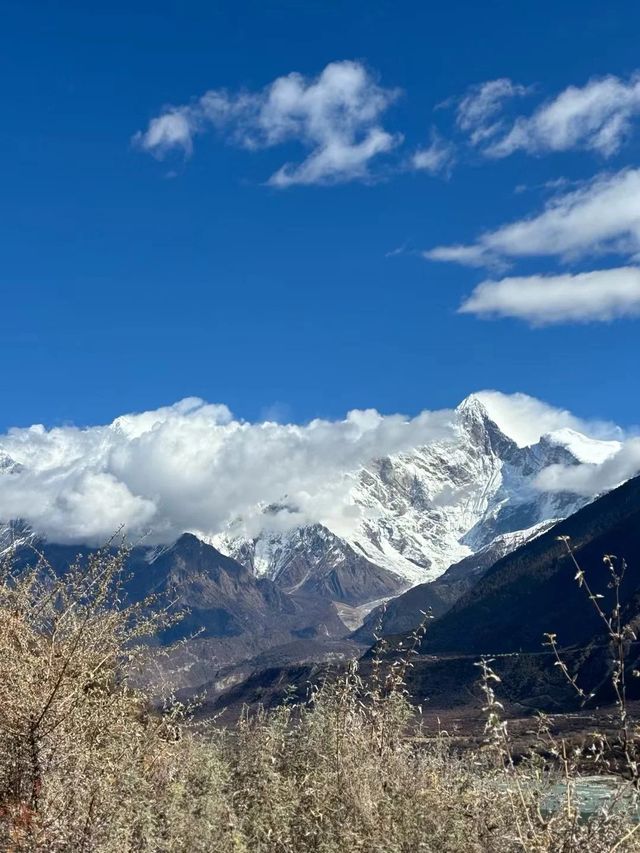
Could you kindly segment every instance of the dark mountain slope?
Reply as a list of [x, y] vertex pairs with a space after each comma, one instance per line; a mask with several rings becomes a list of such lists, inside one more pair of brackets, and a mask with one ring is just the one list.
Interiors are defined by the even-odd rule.
[[606, 596], [602, 603], [605, 610], [612, 607], [611, 590], [607, 589], [609, 577], [603, 562], [603, 554], [614, 554], [628, 563], [628, 571], [622, 591], [623, 603], [631, 603], [640, 588], [640, 478], [635, 478], [585, 507], [538, 538], [526, 544], [494, 564], [470, 591], [463, 595], [449, 611], [430, 628], [422, 649], [426, 653], [485, 654], [539, 650], [545, 632], [557, 632], [559, 642], [564, 646], [584, 643], [600, 632], [602, 627], [584, 593], [574, 579], [575, 569], [559, 536], [570, 536], [573, 549], [594, 590]]
[[[347, 632], [332, 603], [304, 593], [287, 594], [268, 578], [259, 579], [240, 564], [190, 534], [184, 534], [170, 547], [156, 551], [141, 547], [133, 548], [126, 566], [131, 575], [125, 588], [131, 600], [141, 600], [151, 594], [157, 595], [160, 602], [175, 602], [176, 610], [187, 610], [185, 618], [159, 638], [162, 643], [169, 644], [179, 639], [193, 637], [166, 658], [167, 666], [178, 677], [179, 686], [195, 688], [212, 679], [219, 669], [252, 657], [272, 647], [318, 640], [321, 644], [329, 639], [343, 637]], [[38, 543], [40, 549], [56, 571], [62, 571], [78, 557], [79, 547]], [[17, 564], [33, 563], [34, 553], [32, 547], [23, 547], [16, 554]]]
[[[407, 688], [413, 699], [435, 713], [463, 714], [482, 706], [476, 662], [483, 654], [498, 654], [492, 665], [502, 678], [498, 692], [508, 714], [527, 714], [534, 711], [565, 712], [578, 710], [580, 703], [557, 667], [552, 653], [542, 645], [544, 632], [554, 631], [565, 650], [562, 654], [572, 672], [578, 672], [582, 687], [595, 693], [593, 704], [613, 703], [609, 646], [592, 606], [574, 579], [575, 569], [558, 535], [571, 535], [576, 556], [596, 590], [606, 595], [602, 606], [611, 607], [608, 573], [601, 558], [609, 552], [627, 560], [629, 567], [622, 592], [625, 619], [640, 621], [640, 477], [609, 493], [487, 568], [470, 559], [451, 568], [450, 577], [414, 589], [388, 604], [394, 633], [386, 656], [390, 662], [398, 658], [397, 644], [419, 620], [424, 603], [445, 609], [450, 606], [446, 598], [475, 576], [477, 582], [444, 614], [430, 625], [425, 641], [407, 673]], [[206, 712], [237, 714], [244, 703], [274, 705], [292, 692], [302, 699], [310, 682], [318, 682], [339, 670], [339, 662], [280, 666], [271, 657], [257, 661], [249, 677], [228, 682], [228, 689], [213, 691]], [[360, 673], [366, 678], [372, 670], [371, 650], [360, 659]], [[629, 698], [639, 698], [639, 679], [628, 679]], [[629, 669], [637, 668], [638, 643], [628, 650]], [[430, 589], [439, 584], [437, 596]]]

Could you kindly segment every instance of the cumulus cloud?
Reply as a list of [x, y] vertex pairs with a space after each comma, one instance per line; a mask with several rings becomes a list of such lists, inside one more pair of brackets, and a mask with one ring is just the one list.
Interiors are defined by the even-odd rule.
[[[214, 536], [239, 520], [234, 532], [251, 536], [265, 526], [275, 527], [322, 521], [342, 530], [354, 524], [354, 509], [348, 497], [354, 471], [374, 458], [402, 451], [451, 434], [451, 412], [425, 412], [413, 418], [396, 415], [383, 416], [373, 410], [352, 411], [341, 421], [315, 420], [306, 425], [244, 422], [234, 419], [225, 406], [208, 405], [198, 399], [190, 399], [156, 411], [122, 416], [108, 426], [14, 429], [0, 437], [0, 452], [18, 464], [0, 473], [0, 519], [23, 518], [54, 541], [102, 542], [123, 523], [131, 537], [150, 531], [148, 541], [169, 541], [186, 530]], [[264, 515], [266, 505], [285, 501], [283, 509]]]
[[411, 159], [411, 164], [414, 169], [421, 171], [426, 171], [434, 175], [443, 174], [448, 176], [455, 162], [455, 146], [451, 143], [447, 141], [434, 129], [432, 129], [431, 136], [431, 141], [428, 147], [419, 149], [415, 151]]
[[496, 281], [485, 281], [478, 285], [460, 307], [459, 312], [486, 318], [507, 317], [522, 319], [534, 326], [576, 322], [610, 321], [614, 319], [640, 315], [640, 270], [636, 266], [614, 269], [600, 270], [574, 275], [535, 275], [523, 277], [509, 277]]
[[152, 151], [160, 157], [173, 148], [180, 148], [186, 155], [190, 155], [193, 147], [192, 138], [196, 130], [196, 126], [188, 110], [184, 108], [171, 108], [165, 113], [151, 120], [147, 131], [143, 134], [137, 134], [136, 140], [144, 150]]
[[538, 107], [530, 116], [520, 116], [500, 138], [492, 140], [485, 148], [485, 154], [490, 157], [505, 157], [519, 150], [534, 154], [575, 149], [593, 150], [606, 157], [615, 153], [630, 135], [632, 121], [640, 112], [640, 75], [636, 74], [626, 81], [612, 75], [592, 79], [583, 87], [569, 86], [554, 98]]
[[594, 420], [588, 421], [577, 417], [567, 410], [552, 406], [538, 399], [522, 393], [507, 394], [494, 390], [483, 390], [473, 395], [483, 404], [490, 417], [506, 435], [513, 439], [521, 448], [537, 443], [542, 435], [567, 429], [575, 431], [594, 439], [606, 440], [622, 438], [622, 430], [611, 422]]
[[398, 90], [382, 88], [362, 64], [352, 61], [331, 62], [316, 78], [310, 79], [296, 72], [280, 77], [258, 92], [229, 92], [225, 90], [211, 90], [187, 105], [167, 107], [163, 113], [150, 121], [147, 129], [134, 135], [134, 144], [160, 158], [175, 149], [191, 155], [194, 136], [216, 129], [231, 143], [250, 150], [276, 146], [288, 142], [297, 142], [310, 152], [302, 162], [285, 164], [270, 177], [269, 184], [279, 187], [301, 184], [318, 184], [367, 178], [370, 173], [369, 167], [372, 160], [396, 147], [401, 141], [401, 135], [386, 132], [380, 123], [382, 115], [398, 95]]
[[449, 261], [475, 266], [504, 263], [505, 259], [532, 256], [557, 256], [568, 261], [591, 255], [610, 253], [629, 256], [633, 259], [640, 254], [640, 169], [627, 169], [616, 173], [599, 175], [578, 189], [556, 195], [550, 199], [541, 213], [533, 217], [516, 221], [481, 235], [475, 243], [464, 245], [440, 246], [425, 252], [424, 256], [430, 260]]
[[[53, 541], [101, 543], [123, 525], [131, 539], [144, 534], [148, 543], [171, 541], [186, 530], [209, 538], [220, 533], [253, 537], [263, 530], [284, 530], [301, 524], [322, 522], [341, 535], [353, 533], [364, 511], [352, 501], [351, 490], [359, 470], [374, 459], [452, 437], [457, 419], [452, 410], [426, 411], [412, 418], [399, 415], [382, 415], [374, 410], [352, 411], [342, 421], [315, 420], [305, 425], [267, 421], [249, 423], [235, 419], [226, 407], [191, 398], [159, 410], [122, 416], [106, 426], [13, 429], [0, 437], [0, 458], [7, 460], [0, 473], [0, 519], [22, 518]], [[525, 395], [507, 395], [490, 390], [477, 395], [499, 426], [522, 446], [536, 442], [543, 433], [567, 426], [596, 437], [615, 435], [614, 425], [587, 423]]]

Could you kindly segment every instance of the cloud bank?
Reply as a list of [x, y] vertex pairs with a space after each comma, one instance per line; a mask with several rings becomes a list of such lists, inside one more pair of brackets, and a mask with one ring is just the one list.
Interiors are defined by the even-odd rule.
[[535, 326], [572, 322], [599, 322], [640, 315], [640, 269], [636, 267], [625, 267], [570, 275], [535, 275], [523, 277], [510, 277], [495, 281], [485, 281], [478, 285], [460, 307], [459, 312], [486, 318], [508, 317], [521, 319]]
[[259, 92], [232, 92], [222, 89], [210, 90], [188, 104], [168, 107], [150, 122], [147, 129], [134, 135], [134, 143], [140, 148], [161, 158], [176, 149], [188, 156], [193, 152], [194, 137], [213, 130], [221, 133], [228, 142], [248, 150], [254, 150], [296, 141], [310, 152], [302, 162], [285, 164], [269, 178], [268, 183], [279, 188], [297, 184], [319, 184], [368, 178], [371, 161], [396, 147], [402, 140], [401, 135], [388, 133], [381, 125], [381, 116], [398, 96], [398, 90], [381, 87], [362, 64], [354, 61], [341, 61], [328, 64], [318, 77], [309, 79], [298, 73], [292, 73], [278, 78]]
[[[208, 405], [199, 399], [187, 399], [173, 406], [146, 413], [126, 415], [106, 426], [14, 429], [0, 437], [0, 451], [19, 465], [13, 474], [9, 465], [0, 475], [0, 519], [23, 518], [54, 541], [103, 541], [123, 523], [132, 537], [150, 531], [149, 541], [170, 541], [186, 530], [214, 535], [241, 518], [239, 533], [253, 535], [265, 524], [288, 526], [321, 519], [339, 528], [353, 523], [348, 494], [353, 472], [373, 458], [405, 450], [451, 434], [451, 412], [425, 412], [411, 419], [400, 415], [383, 416], [372, 410], [351, 412], [341, 421], [315, 420], [306, 425], [243, 422], [233, 418], [226, 406]], [[285, 501], [296, 509], [263, 515], [264, 506]]]
[[[360, 515], [349, 494], [358, 470], [372, 460], [452, 437], [456, 416], [452, 410], [425, 411], [412, 418], [355, 410], [339, 421], [315, 420], [307, 424], [250, 423], [235, 419], [226, 407], [191, 398], [155, 411], [125, 415], [106, 426], [13, 429], [0, 437], [0, 459], [6, 460], [0, 471], [0, 519], [23, 518], [52, 541], [101, 543], [123, 524], [131, 539], [145, 535], [147, 542], [170, 542], [186, 530], [208, 537], [223, 532], [254, 537], [263, 529], [286, 529], [300, 524], [321, 522], [346, 536], [355, 529]], [[484, 392], [478, 395], [500, 427], [522, 445], [536, 442], [543, 432], [569, 427], [599, 438], [619, 434], [612, 424], [587, 423], [527, 396]]]

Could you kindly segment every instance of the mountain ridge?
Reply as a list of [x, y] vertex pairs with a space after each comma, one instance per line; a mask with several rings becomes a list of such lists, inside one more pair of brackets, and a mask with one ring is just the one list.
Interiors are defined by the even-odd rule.
[[[275, 530], [270, 526], [297, 512], [284, 495], [281, 504], [263, 507], [264, 531], [251, 539], [233, 534], [233, 527], [209, 537], [196, 530], [187, 531], [233, 558], [258, 577], [267, 577], [288, 593], [304, 592], [354, 608], [395, 596], [410, 587], [436, 579], [451, 566], [490, 546], [495, 539], [528, 529], [552, 519], [565, 517], [590, 500], [586, 497], [568, 493], [545, 493], [536, 488], [536, 476], [551, 464], [575, 465], [584, 460], [604, 458], [616, 449], [616, 442], [599, 441], [567, 428], [544, 434], [533, 444], [521, 446], [493, 420], [484, 402], [473, 393], [459, 404], [452, 417], [451, 435], [394, 455], [373, 459], [355, 471], [344, 471], [352, 522], [347, 531], [317, 521]], [[7, 548], [19, 527], [21, 542], [29, 535], [25, 526], [13, 523], [0, 529], [0, 549]], [[23, 469], [6, 454], [0, 456], [0, 476], [13, 476]]]
[[552, 519], [566, 517], [590, 499], [570, 493], [541, 493], [535, 486], [536, 475], [552, 464], [576, 465], [588, 458], [602, 459], [614, 451], [618, 443], [598, 441], [570, 429], [544, 434], [536, 444], [521, 447], [499, 428], [480, 399], [471, 394], [456, 409], [453, 439], [436, 441], [409, 451], [371, 461], [354, 474], [349, 497], [359, 519], [353, 532], [345, 534], [322, 524], [300, 526], [284, 532], [264, 532], [250, 540], [227, 533], [213, 537], [213, 544], [260, 573], [275, 579], [283, 574], [283, 566], [295, 561], [302, 540], [313, 539], [313, 531], [324, 530], [314, 546], [305, 550], [315, 564], [325, 567], [333, 564], [339, 574], [339, 564], [356, 555], [398, 577], [406, 587], [437, 579], [447, 568], [488, 545], [497, 536], [524, 530]]

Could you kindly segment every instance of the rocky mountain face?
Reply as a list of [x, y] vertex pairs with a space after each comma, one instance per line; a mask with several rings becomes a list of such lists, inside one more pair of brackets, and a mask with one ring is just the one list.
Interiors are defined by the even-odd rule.
[[0, 451], [0, 473], [8, 473], [17, 472], [21, 470], [21, 466], [12, 459], [8, 454], [3, 451]]
[[435, 580], [414, 586], [400, 595], [375, 608], [367, 615], [362, 624], [352, 635], [355, 640], [365, 643], [372, 643], [377, 636], [408, 634], [421, 622], [425, 614], [435, 619], [442, 616], [464, 595], [469, 592], [490, 567], [503, 557], [540, 535], [553, 526], [553, 522], [543, 522], [529, 529], [496, 536], [489, 544], [482, 547], [475, 553], [454, 564]]
[[17, 521], [4, 524], [0, 524], [0, 558], [4, 554], [8, 554], [19, 548], [35, 542], [37, 538], [33, 532], [27, 524], [19, 520]]
[[538, 473], [552, 463], [571, 465], [607, 453], [607, 443], [595, 441], [566, 429], [542, 437], [536, 445], [521, 448], [498, 428], [479, 399], [471, 396], [456, 409], [452, 438], [394, 456], [377, 459], [353, 474], [350, 498], [358, 521], [348, 536], [321, 524], [270, 533], [266, 523], [265, 532], [250, 540], [222, 534], [213, 543], [259, 575], [269, 577], [285, 589], [319, 589], [336, 600], [355, 605], [392, 595], [402, 588], [437, 579], [448, 567], [482, 550], [498, 537], [509, 543], [508, 535], [572, 513], [587, 501], [572, 494], [543, 494], [535, 488], [534, 481]]
[[[127, 568], [130, 573], [125, 589], [128, 599], [137, 602], [153, 594], [161, 605], [170, 603], [184, 617], [157, 639], [167, 650], [157, 663], [163, 670], [171, 673], [173, 683], [182, 688], [195, 689], [208, 682], [214, 682], [222, 672], [233, 680], [234, 667], [272, 648], [285, 647], [288, 652], [273, 659], [289, 662], [309, 657], [309, 648], [315, 648], [319, 658], [343, 647], [339, 642], [348, 633], [333, 603], [325, 598], [300, 591], [286, 593], [268, 578], [258, 578], [241, 564], [190, 534], [185, 534], [170, 546], [163, 548], [135, 547], [129, 554]], [[19, 542], [16, 538], [13, 545], [13, 560], [17, 567], [34, 564], [34, 545], [55, 571], [62, 572], [74, 561], [87, 556], [93, 550], [32, 540]]]
[[220, 542], [220, 546], [259, 577], [268, 577], [287, 593], [306, 592], [331, 600], [355, 606], [369, 601], [394, 595], [406, 588], [407, 582], [403, 577], [367, 558], [361, 551], [320, 524], [298, 527], [284, 535], [260, 537], [254, 540], [229, 540]]

